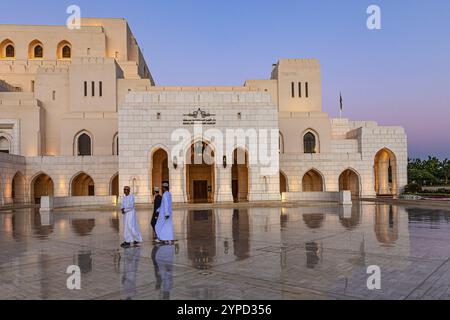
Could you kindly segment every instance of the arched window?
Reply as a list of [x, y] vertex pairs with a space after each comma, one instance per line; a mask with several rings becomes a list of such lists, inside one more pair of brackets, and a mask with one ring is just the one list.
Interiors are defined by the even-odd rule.
[[118, 133], [116, 133], [113, 139], [113, 155], [114, 155], [118, 156], [119, 154], [119, 140]]
[[280, 154], [284, 154], [285, 152], [284, 137], [282, 133], [281, 132], [280, 130], [279, 135], [279, 150]]
[[29, 59], [40, 59], [44, 58], [44, 47], [41, 41], [37, 40], [33, 40], [29, 45], [28, 55]]
[[13, 45], [11, 44], [10, 44], [6, 46], [5, 53], [5, 57], [8, 58], [14, 58], [15, 56], [15, 49]]
[[57, 46], [56, 53], [57, 59], [71, 59], [72, 57], [72, 47], [71, 43], [65, 40], [59, 42]]
[[34, 58], [43, 58], [43, 47], [40, 45], [36, 45], [34, 48]]
[[62, 49], [62, 58], [65, 59], [70, 59], [71, 57], [71, 47], [69, 45], [65, 45]]
[[317, 152], [316, 147], [316, 138], [314, 134], [310, 132], [306, 133], [303, 139], [304, 141], [304, 153], [311, 154], [315, 153]]
[[15, 46], [13, 42], [11, 40], [7, 39], [0, 43], [0, 58], [5, 58], [10, 59], [15, 58]]
[[88, 134], [84, 133], [82, 133], [82, 134], [78, 136], [77, 142], [78, 150], [78, 156], [91, 156], [92, 154], [92, 145], [91, 138]]
[[0, 136], [0, 153], [5, 153], [9, 154], [10, 152], [10, 141], [6, 138], [2, 136], [1, 138]]

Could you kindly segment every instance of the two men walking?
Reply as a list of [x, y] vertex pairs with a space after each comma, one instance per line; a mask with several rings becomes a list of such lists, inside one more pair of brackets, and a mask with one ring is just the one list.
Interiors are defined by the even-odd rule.
[[[163, 196], [159, 196], [159, 189], [155, 187], [154, 210], [151, 221], [151, 225], [154, 231], [155, 243], [170, 243], [174, 241], [174, 236], [172, 216], [172, 197], [168, 183], [163, 183]], [[121, 209], [124, 216], [124, 234], [125, 242], [120, 246], [124, 248], [130, 248], [132, 243], [136, 246], [143, 242], [138, 226], [135, 207], [135, 199], [133, 195], [131, 195], [131, 190], [128, 186], [124, 188], [124, 197]]]

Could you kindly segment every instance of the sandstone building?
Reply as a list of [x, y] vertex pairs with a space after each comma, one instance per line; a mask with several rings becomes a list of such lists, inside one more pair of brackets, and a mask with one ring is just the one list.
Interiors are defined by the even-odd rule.
[[[383, 127], [369, 121], [351, 121], [347, 119], [332, 119], [322, 111], [321, 73], [318, 61], [313, 59], [283, 59], [273, 66], [268, 80], [249, 80], [241, 87], [157, 87], [136, 40], [125, 19], [83, 19], [81, 30], [70, 30], [63, 26], [0, 25], [0, 204], [38, 203], [42, 196], [50, 196], [65, 204], [110, 203], [125, 185], [131, 185], [140, 203], [152, 202], [152, 190], [166, 181], [170, 182], [175, 202], [216, 202], [282, 200], [331, 200], [338, 190], [350, 190], [354, 197], [394, 196], [400, 194], [407, 182], [407, 137], [402, 127]], [[228, 129], [277, 132], [276, 159], [271, 159], [272, 173], [263, 173], [265, 165], [252, 161], [252, 142], [222, 152], [219, 145], [204, 135], [196, 133], [194, 123], [202, 124], [203, 129], [225, 133]], [[173, 154], [174, 146], [173, 133], [180, 129], [192, 133], [192, 138], [178, 154]], [[183, 161], [206, 149], [212, 149], [213, 163], [187, 164]], [[245, 159], [242, 163], [234, 163], [238, 157]]]

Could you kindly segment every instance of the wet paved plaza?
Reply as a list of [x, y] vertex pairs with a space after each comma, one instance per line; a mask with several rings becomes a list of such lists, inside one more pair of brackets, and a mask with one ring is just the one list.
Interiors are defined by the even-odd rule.
[[[216, 209], [212, 211], [195, 211], [179, 210], [174, 213], [175, 231], [178, 242], [172, 246], [154, 246], [149, 231], [150, 211], [142, 210], [138, 212], [140, 225], [145, 241], [140, 248], [118, 249], [122, 239], [122, 225], [121, 214], [117, 212], [87, 212], [43, 214], [30, 210], [0, 213], [0, 299], [262, 299], [450, 299], [450, 210], [390, 206], [385, 204], [359, 203], [349, 207], [326, 205], [287, 208]], [[66, 269], [71, 265], [78, 265], [81, 270], [81, 290], [68, 290]], [[366, 285], [368, 277], [367, 268], [372, 265], [381, 267], [381, 290], [369, 290]]]

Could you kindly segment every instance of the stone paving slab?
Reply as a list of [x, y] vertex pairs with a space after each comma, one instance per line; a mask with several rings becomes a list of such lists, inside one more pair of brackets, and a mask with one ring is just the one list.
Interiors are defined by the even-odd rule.
[[[400, 207], [371, 203], [354, 205], [350, 211], [334, 206], [317, 205], [261, 208], [247, 206], [238, 210], [223, 208], [213, 210], [190, 211], [182, 209], [174, 211], [176, 246], [154, 246], [149, 223], [151, 212], [145, 209], [138, 212], [139, 224], [145, 241], [140, 247], [124, 250], [118, 247], [122, 240], [121, 214], [113, 211], [67, 211], [55, 213], [50, 217], [42, 217], [33, 209], [0, 214], [0, 299], [112, 299], [221, 299], [228, 300], [251, 299], [263, 300], [274, 299], [450, 299], [450, 211], [432, 208]], [[66, 289], [67, 269], [71, 264], [81, 267], [82, 291], [73, 291]], [[381, 268], [381, 290], [368, 290], [366, 283], [368, 278], [367, 267], [375, 264]]]

